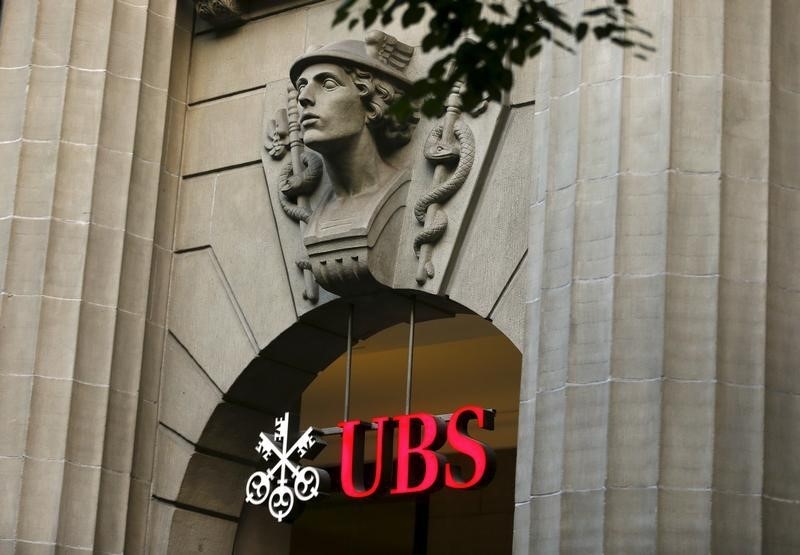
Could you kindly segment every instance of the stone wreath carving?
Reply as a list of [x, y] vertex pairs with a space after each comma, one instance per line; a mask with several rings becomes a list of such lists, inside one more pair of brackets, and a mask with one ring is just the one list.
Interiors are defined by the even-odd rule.
[[461, 118], [460, 99], [459, 94], [461, 85], [459, 83], [453, 90], [447, 101], [445, 115], [442, 121], [431, 130], [424, 147], [424, 155], [435, 167], [433, 178], [433, 189], [419, 198], [414, 207], [415, 219], [425, 227], [415, 236], [413, 247], [419, 262], [416, 274], [416, 280], [421, 286], [427, 279], [435, 277], [435, 268], [431, 258], [433, 247], [444, 235], [448, 225], [447, 215], [442, 206], [459, 190], [466, 180], [471, 170], [475, 155], [475, 141], [471, 129]]
[[207, 21], [216, 28], [223, 28], [241, 25], [244, 21], [239, 3], [239, 0], [195, 0], [195, 9], [198, 15]]

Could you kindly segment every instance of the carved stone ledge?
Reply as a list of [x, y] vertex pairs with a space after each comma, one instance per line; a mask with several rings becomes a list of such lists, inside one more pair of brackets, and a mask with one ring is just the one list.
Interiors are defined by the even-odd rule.
[[195, 5], [195, 9], [198, 15], [207, 21], [215, 28], [220, 29], [235, 27], [244, 23], [243, 13], [240, 4], [240, 0], [194, 0]]

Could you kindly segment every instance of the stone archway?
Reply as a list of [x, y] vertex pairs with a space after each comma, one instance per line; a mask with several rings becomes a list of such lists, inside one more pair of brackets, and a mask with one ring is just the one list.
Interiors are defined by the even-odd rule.
[[[185, 138], [178, 164], [179, 186], [163, 204], [174, 208], [174, 239], [153, 273], [161, 280], [152, 303], [165, 325], [146, 336], [146, 362], [156, 370], [143, 374], [148, 401], [139, 412], [137, 428], [137, 480], [130, 489], [137, 506], [128, 520], [132, 546], [143, 545], [161, 553], [174, 545], [190, 551], [229, 551], [241, 507], [238, 481], [249, 475], [253, 430], [268, 429], [275, 412], [284, 411], [327, 362], [344, 350], [344, 305], [323, 287], [316, 302], [306, 295], [305, 272], [295, 263], [305, 241], [280, 204], [280, 176], [288, 160], [277, 161], [265, 154], [262, 138], [277, 108], [286, 107], [286, 79], [289, 62], [308, 46], [300, 43], [280, 46], [285, 59], [264, 73], [247, 64], [255, 87], [244, 91], [227, 82], [212, 86], [192, 81], [189, 105], [174, 136]], [[396, 293], [373, 295], [358, 302], [382, 303], [374, 321], [355, 331], [358, 338], [406, 318], [403, 290], [417, 290], [431, 313], [420, 318], [440, 318], [465, 309], [491, 321], [521, 350], [524, 341], [528, 276], [539, 260], [537, 252], [528, 255], [529, 215], [543, 216], [542, 205], [532, 212], [528, 200], [535, 174], [533, 165], [515, 163], [527, 158], [536, 113], [531, 102], [516, 107], [492, 106], [478, 116], [463, 114], [475, 136], [473, 170], [448, 205], [448, 232], [434, 251], [436, 275], [421, 286], [415, 277], [418, 261], [412, 244], [420, 226], [410, 206], [429, 189], [434, 168], [423, 159], [424, 143], [436, 120], [422, 120], [411, 142], [397, 153], [397, 166], [411, 169], [405, 208], [387, 201], [391, 216], [379, 236], [400, 242], [392, 259], [394, 278], [380, 281]], [[191, 41], [191, 67], [210, 67], [215, 81], [219, 65], [210, 58], [225, 43], [240, 51], [264, 52], [262, 39], [280, 35], [307, 36], [306, 21], [328, 19], [330, 4], [323, 3], [256, 21], [225, 37], [208, 34]], [[213, 146], [221, 136], [231, 141], [223, 151]], [[241, 39], [256, 40], [253, 49], [242, 50]], [[415, 45], [413, 34], [399, 39]], [[307, 344], [316, 348], [310, 361]], [[213, 90], [228, 91], [215, 99]]]
[[[259, 459], [253, 449], [253, 440], [260, 430], [272, 430], [274, 416], [288, 410], [296, 410], [301, 395], [318, 374], [345, 351], [347, 314], [351, 303], [358, 316], [354, 322], [354, 340], [365, 339], [390, 326], [408, 321], [412, 294], [416, 300], [417, 322], [449, 318], [457, 314], [475, 314], [471, 310], [446, 298], [418, 292], [388, 290], [374, 295], [335, 300], [305, 314], [281, 333], [247, 365], [216, 405], [207, 409], [208, 416], [193, 453], [186, 459], [175, 500], [176, 509], [169, 523], [168, 553], [207, 551], [229, 553], [234, 549], [235, 532], [243, 500], [244, 484]], [[245, 542], [258, 542], [262, 549], [265, 541], [273, 542], [274, 549], [288, 544], [286, 533], [278, 527], [271, 529], [266, 524], [261, 533]], [[220, 521], [217, 530], [207, 525], [208, 517]], [[251, 552], [237, 549], [237, 553]]]

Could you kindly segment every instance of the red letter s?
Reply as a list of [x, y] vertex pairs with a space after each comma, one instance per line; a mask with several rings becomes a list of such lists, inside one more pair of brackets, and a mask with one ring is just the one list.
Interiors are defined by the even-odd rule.
[[470, 437], [467, 432], [469, 420], [476, 419], [480, 429], [493, 430], [495, 412], [475, 406], [466, 406], [459, 409], [452, 415], [447, 428], [447, 435], [449, 443], [455, 450], [464, 454], [473, 460], [474, 470], [472, 477], [468, 480], [464, 478], [460, 467], [448, 462], [445, 468], [445, 482], [448, 487], [459, 489], [477, 488], [485, 485], [492, 480], [495, 473], [496, 465], [494, 453], [490, 447], [483, 443]]

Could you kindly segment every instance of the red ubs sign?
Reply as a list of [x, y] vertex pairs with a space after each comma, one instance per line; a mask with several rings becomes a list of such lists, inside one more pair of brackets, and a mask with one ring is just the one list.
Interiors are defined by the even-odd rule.
[[[494, 454], [490, 447], [468, 435], [467, 428], [470, 421], [475, 420], [479, 429], [494, 430], [494, 411], [475, 406], [465, 406], [454, 412], [448, 422], [439, 417], [423, 413], [374, 418], [372, 422], [376, 428], [375, 471], [371, 481], [367, 483], [364, 470], [364, 448], [366, 432], [372, 428], [371, 424], [356, 420], [339, 423], [342, 429], [341, 486], [345, 495], [355, 498], [365, 498], [386, 493], [393, 495], [415, 494], [434, 491], [444, 486], [456, 489], [468, 489], [483, 486], [493, 479], [495, 468]], [[447, 461], [438, 451], [446, 442], [455, 450], [472, 460], [472, 472], [467, 476], [458, 465]], [[395, 433], [397, 437], [397, 468], [393, 470], [392, 457]]]
[[[478, 428], [493, 431], [495, 411], [475, 406], [465, 406], [454, 412], [449, 418], [422, 413], [373, 418], [372, 423], [355, 420], [340, 423], [342, 446], [340, 465], [340, 482], [343, 493], [352, 498], [362, 499], [382, 494], [405, 495], [433, 492], [444, 486], [455, 489], [470, 489], [480, 487], [490, 482], [495, 472], [495, 458], [491, 448], [467, 434], [469, 423], [473, 420]], [[279, 522], [293, 520], [300, 514], [303, 504], [328, 492], [330, 482], [329, 475], [324, 469], [300, 465], [300, 459], [312, 460], [325, 446], [319, 430], [310, 428], [293, 440], [289, 439], [290, 413], [275, 420], [275, 433], [271, 436], [262, 432], [256, 450], [268, 465], [266, 470], [253, 473], [246, 484], [246, 501], [257, 506], [266, 502], [270, 512]], [[374, 471], [367, 476], [365, 461], [366, 434], [373, 429], [377, 432]], [[438, 450], [446, 444], [471, 461], [467, 471], [456, 463], [448, 460]]]

